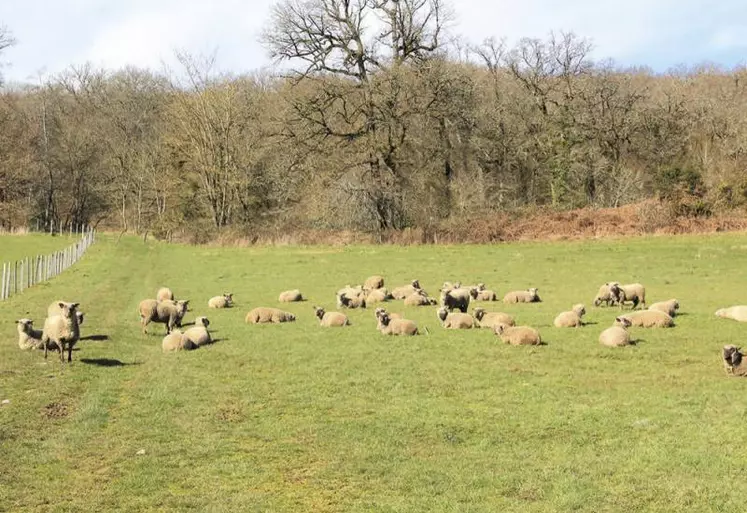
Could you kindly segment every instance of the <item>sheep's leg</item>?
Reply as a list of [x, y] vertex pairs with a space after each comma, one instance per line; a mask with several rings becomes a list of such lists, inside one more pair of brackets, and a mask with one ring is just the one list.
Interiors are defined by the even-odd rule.
[[147, 334], [147, 325], [149, 324], [150, 320], [150, 319], [143, 317], [141, 320], [142, 329], [142, 333], [145, 334]]
[[64, 350], [65, 352], [64, 342], [60, 341], [58, 345], [58, 346], [60, 350], [60, 360], [63, 364], [64, 362]]
[[69, 344], [68, 345], [68, 360], [66, 361], [71, 362], [72, 360], [72, 354], [73, 344], [71, 343]]
[[48, 346], [49, 338], [45, 335], [43, 335], [41, 340], [44, 347], [44, 358], [47, 359], [48, 351]]

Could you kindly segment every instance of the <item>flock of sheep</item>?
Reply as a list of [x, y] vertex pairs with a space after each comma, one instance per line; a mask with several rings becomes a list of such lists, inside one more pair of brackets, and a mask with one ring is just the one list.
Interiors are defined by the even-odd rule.
[[[539, 331], [531, 326], [517, 326], [513, 316], [502, 312], [488, 311], [482, 307], [474, 307], [471, 315], [468, 311], [471, 302], [488, 303], [498, 301], [498, 295], [481, 283], [471, 286], [448, 282], [443, 283], [438, 300], [425, 292], [417, 280], [389, 291], [384, 286], [384, 277], [372, 276], [361, 285], [344, 287], [336, 292], [336, 304], [339, 309], [363, 308], [401, 299], [406, 306], [437, 306], [436, 314], [442, 326], [447, 329], [488, 328], [504, 342], [513, 345], [540, 345], [542, 341]], [[613, 325], [599, 333], [599, 343], [610, 348], [634, 344], [628, 331], [630, 326], [643, 328], [672, 327], [680, 305], [676, 299], [655, 303], [645, 309], [635, 310], [646, 306], [645, 287], [639, 283], [622, 285], [618, 282], [608, 282], [601, 286], [594, 300], [594, 306], [632, 306], [631, 311], [617, 316]], [[189, 304], [189, 300], [176, 300], [170, 288], [160, 288], [154, 298], [141, 301], [138, 308], [143, 333], [147, 333], [147, 326], [152, 322], [166, 324], [166, 335], [162, 342], [163, 351], [194, 350], [213, 341], [208, 330], [209, 320], [204, 316], [197, 317], [193, 327], [182, 331], [181, 326]], [[80, 327], [85, 316], [78, 309], [79, 303], [56, 301], [49, 305], [43, 331], [34, 330], [32, 320], [26, 318], [17, 320], [20, 349], [44, 349], [46, 359], [49, 350], [59, 350], [61, 362], [67, 350], [69, 363], [72, 359], [72, 348], [80, 338]], [[416, 322], [378, 306], [374, 312], [378, 330], [383, 334], [411, 336], [420, 334]], [[252, 324], [294, 322], [296, 315], [275, 307], [257, 307], [247, 313], [245, 321]], [[742, 365], [743, 354], [738, 346], [726, 345], [722, 351], [726, 372], [735, 376], [747, 376], [747, 364]], [[559, 313], [552, 324], [559, 328], [577, 328], [584, 325], [585, 305], [576, 303], [569, 311]], [[314, 306], [313, 310], [321, 327], [346, 327], [351, 323], [344, 313]], [[508, 292], [503, 298], [504, 303], [541, 303], [537, 287], [525, 290]], [[715, 316], [747, 322], [747, 306], [736, 306], [718, 310]], [[208, 308], [228, 308], [233, 306], [233, 294], [225, 293], [208, 300]], [[281, 292], [277, 300], [282, 303], [305, 301], [299, 289]]]

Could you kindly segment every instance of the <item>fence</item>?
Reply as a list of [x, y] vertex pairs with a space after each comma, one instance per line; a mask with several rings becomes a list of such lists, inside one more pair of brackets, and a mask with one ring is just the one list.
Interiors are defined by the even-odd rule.
[[64, 249], [48, 255], [38, 255], [34, 257], [27, 257], [19, 261], [2, 263], [2, 282], [0, 282], [0, 301], [7, 299], [12, 295], [18, 294], [27, 288], [56, 276], [77, 262], [95, 241], [95, 230], [88, 228], [83, 231], [83, 236], [79, 241]]

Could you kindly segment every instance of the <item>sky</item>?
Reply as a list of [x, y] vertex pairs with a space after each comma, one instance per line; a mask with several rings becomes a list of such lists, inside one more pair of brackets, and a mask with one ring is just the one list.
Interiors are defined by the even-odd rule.
[[[8, 81], [38, 81], [39, 77], [59, 72], [70, 66], [91, 62], [94, 66], [115, 69], [130, 65], [160, 70], [164, 64], [172, 63], [175, 50], [184, 50], [192, 54], [209, 54], [217, 50], [217, 63], [221, 69], [238, 73], [270, 68], [272, 63], [259, 42], [259, 34], [268, 21], [271, 5], [277, 0], [0, 0], [0, 25], [6, 25], [18, 43], [0, 55], [1, 72]], [[646, 66], [661, 72], [676, 66], [710, 62], [729, 67], [747, 63], [747, 0], [488, 0], [447, 0], [456, 16], [450, 31], [475, 44], [488, 37], [505, 38], [510, 43], [522, 37], [544, 37], [551, 31], [572, 31], [593, 41], [595, 59], [613, 59], [622, 66]]]

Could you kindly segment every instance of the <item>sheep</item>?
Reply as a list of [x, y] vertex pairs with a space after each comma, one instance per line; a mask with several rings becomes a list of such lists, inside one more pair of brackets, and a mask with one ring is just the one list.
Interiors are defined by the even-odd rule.
[[726, 373], [735, 377], [742, 377], [747, 376], [747, 365], [742, 365], [744, 355], [739, 347], [732, 345], [725, 345], [722, 350], [722, 356]]
[[337, 305], [339, 309], [343, 307], [352, 309], [357, 308], [366, 308], [366, 299], [361, 295], [359, 295], [352, 297], [345, 294], [337, 295]]
[[269, 307], [257, 307], [246, 314], [245, 321], [247, 323], [252, 323], [256, 324], [261, 323], [276, 323], [293, 322], [296, 320], [296, 316], [292, 313], [275, 308]]
[[645, 294], [645, 288], [642, 284], [638, 283], [624, 285], [620, 285], [619, 282], [611, 282], [607, 284], [610, 288], [610, 293], [614, 303], [618, 304], [622, 308], [625, 302], [630, 302], [633, 304], [632, 309], [634, 309], [640, 304], [646, 307]]
[[614, 300], [608, 283], [604, 283], [600, 288], [593, 302], [594, 306], [598, 307], [604, 302], [606, 306], [610, 306], [610, 305]]
[[315, 306], [313, 307], [316, 316], [319, 320], [322, 327], [338, 327], [349, 326], [350, 322], [348, 318], [345, 314], [338, 312], [325, 312], [324, 308]]
[[139, 311], [143, 334], [147, 334], [147, 325], [152, 322], [161, 323], [166, 324], [166, 334], [170, 333], [175, 326], [180, 327], [183, 318], [187, 311], [189, 300], [183, 300], [177, 301], [171, 300], [159, 301], [151, 299], [145, 299], [139, 303]]
[[674, 318], [679, 308], [679, 303], [677, 299], [671, 299], [667, 301], [659, 302], [655, 303], [649, 306], [648, 310], [657, 310], [665, 313]]
[[526, 290], [508, 292], [504, 297], [503, 300], [504, 303], [525, 303], [542, 302], [538, 294], [538, 288], [530, 288]]
[[499, 324], [503, 324], [509, 326], [514, 326], [515, 322], [512, 316], [501, 312], [487, 312], [482, 308], [474, 308], [473, 314], [477, 321], [478, 326], [482, 328], [487, 328], [494, 329]]
[[643, 310], [641, 311], [633, 312], [619, 317], [628, 319], [633, 327], [642, 327], [646, 328], [659, 327], [673, 327], [674, 325], [673, 319], [665, 313], [657, 310]]
[[289, 290], [281, 292], [278, 299], [279, 302], [298, 302], [304, 300], [301, 291], [297, 289], [292, 289], [294, 290]]
[[[470, 288], [470, 292], [473, 300], [480, 301], [497, 301], [497, 295], [494, 291], [485, 289], [483, 284], [477, 284], [479, 286]], [[481, 289], [477, 287], [481, 286], [484, 287]]]
[[404, 299], [413, 293], [422, 290], [420, 286], [419, 281], [416, 279], [412, 280], [411, 284], [398, 287], [392, 290], [391, 294], [394, 299]]
[[372, 290], [380, 289], [384, 287], [384, 279], [382, 276], [374, 275], [366, 279], [363, 285], [363, 289], [371, 291]]
[[431, 297], [426, 296], [423, 291], [419, 291], [411, 294], [404, 299], [404, 306], [426, 306], [435, 305], [438, 303], [436, 299]]
[[441, 322], [443, 327], [447, 329], [471, 329], [475, 324], [474, 318], [470, 315], [466, 313], [450, 313], [446, 307], [442, 307], [437, 310], [437, 316]]
[[[210, 323], [207, 317], [201, 316], [203, 317], [197, 317], [195, 321], [195, 326], [190, 328], [183, 332], [183, 339], [198, 347], [211, 343], [212, 341], [211, 337], [207, 329]], [[187, 345], [186, 342], [182, 342], [183, 345]]]
[[586, 313], [585, 305], [581, 304], [577, 304], [572, 307], [571, 311], [562, 312], [554, 319], [554, 327], [576, 327], [583, 326], [582, 316]]
[[360, 284], [353, 287], [348, 284], [344, 287], [340, 289], [336, 292], [336, 295], [346, 295], [351, 297], [358, 296], [363, 294], [363, 288]]
[[[47, 313], [47, 317], [51, 317], [57, 315], [62, 315], [64, 310], [64, 305], [72, 305], [73, 303], [60, 300], [56, 300], [48, 305]], [[76, 306], [76, 312], [79, 305], [79, 303], [74, 303]]]
[[380, 316], [378, 328], [381, 333], [385, 335], [400, 335], [413, 336], [418, 334], [418, 330], [417, 325], [413, 321], [405, 319], [393, 319], [386, 313], [384, 313]]
[[461, 288], [461, 282], [458, 281], [454, 282], [445, 281], [442, 286], [440, 290], [443, 292], [444, 291], [449, 291], [454, 289]]
[[365, 299], [366, 303], [369, 304], [388, 301], [388, 300], [393, 299], [392, 295], [388, 292], [386, 288], [378, 288], [376, 289], [370, 290]]
[[399, 313], [389, 312], [384, 308], [379, 307], [375, 309], [374, 315], [378, 322], [379, 319], [382, 314], [387, 314], [390, 318], [391, 319], [402, 319], [403, 315]]
[[471, 297], [471, 293], [470, 289], [460, 288], [456, 288], [449, 290], [442, 290], [439, 302], [441, 306], [447, 308], [450, 312], [458, 308], [462, 313], [466, 313], [468, 309]]
[[42, 330], [33, 330], [33, 321], [27, 318], [23, 318], [16, 321], [19, 338], [18, 344], [20, 349], [24, 350], [33, 349], [41, 349], [43, 348], [41, 340], [42, 336]]
[[599, 337], [600, 344], [609, 347], [621, 347], [633, 344], [632, 343], [627, 328], [631, 326], [631, 321], [625, 317], [617, 317], [615, 323], [615, 325], [602, 331]]
[[209, 299], [208, 304], [208, 308], [228, 308], [233, 306], [233, 302], [232, 293], [225, 293], [222, 295], [213, 297]]
[[169, 300], [174, 300], [174, 295], [172, 291], [168, 288], [166, 287], [162, 287], [157, 291], [156, 300], [160, 301]]
[[78, 323], [79, 326], [83, 324], [84, 322], [84, 313], [76, 310], [76, 316]]
[[747, 322], [747, 306], [743, 305], [738, 305], [717, 310], [715, 313], [716, 316], [721, 318], [730, 319], [740, 322]]
[[503, 324], [498, 324], [494, 330], [495, 334], [500, 337], [504, 343], [514, 345], [539, 345], [542, 343], [540, 334], [536, 329], [526, 326], [511, 327]]
[[61, 362], [64, 362], [64, 354], [65, 348], [67, 345], [68, 357], [67, 362], [72, 362], [72, 348], [78, 340], [80, 335], [77, 315], [75, 314], [78, 303], [69, 303], [59, 302], [59, 306], [62, 312], [58, 315], [54, 315], [45, 319], [44, 327], [42, 332], [41, 343], [44, 349], [45, 359], [47, 358], [48, 350], [55, 347], [59, 349]]
[[186, 350], [194, 350], [199, 347], [195, 344], [178, 329], [173, 329], [171, 333], [165, 336], [162, 342], [162, 348], [163, 352]]

